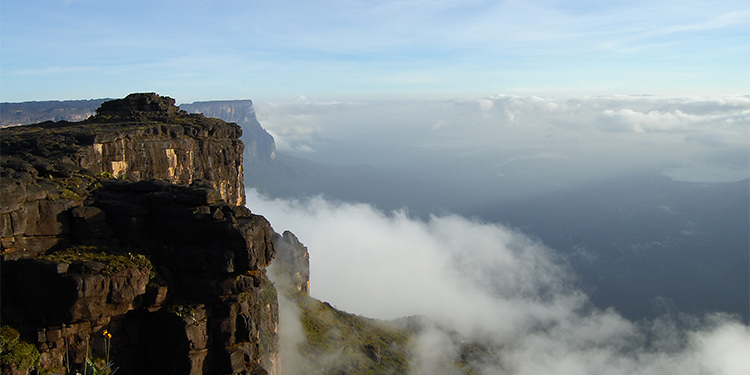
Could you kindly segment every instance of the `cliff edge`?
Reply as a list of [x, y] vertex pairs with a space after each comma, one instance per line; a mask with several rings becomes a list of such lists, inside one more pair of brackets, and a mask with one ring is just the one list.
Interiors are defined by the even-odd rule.
[[22, 340], [37, 350], [26, 350], [26, 360], [13, 362], [7, 351], [3, 353], [3, 373], [72, 373], [83, 368], [86, 358], [115, 363], [124, 374], [255, 374], [278, 373], [278, 303], [275, 289], [265, 273], [275, 255], [274, 232], [267, 220], [245, 208], [242, 163], [243, 148], [240, 126], [178, 109], [172, 99], [147, 92], [103, 103], [96, 115], [82, 122], [49, 122], [0, 130], [0, 249], [2, 257], [2, 310], [3, 332], [18, 331]]

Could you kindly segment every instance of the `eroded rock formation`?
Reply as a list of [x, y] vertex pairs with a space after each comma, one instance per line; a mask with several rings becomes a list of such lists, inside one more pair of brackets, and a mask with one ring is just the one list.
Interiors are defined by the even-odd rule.
[[303, 245], [293, 233], [289, 231], [285, 231], [281, 235], [277, 233], [273, 237], [275, 247], [277, 251], [276, 260], [274, 264], [274, 271], [278, 275], [277, 280], [291, 283], [290, 287], [302, 293], [309, 295], [310, 291], [310, 266], [309, 253], [307, 247]]
[[93, 118], [79, 123], [45, 123], [2, 130], [2, 170], [0, 174], [0, 242], [2, 249], [2, 292], [3, 324], [12, 324], [42, 352], [36, 369], [62, 374], [81, 369], [85, 356], [113, 360], [124, 374], [253, 374], [278, 373], [278, 307], [275, 288], [266, 276], [266, 268], [275, 257], [274, 232], [267, 220], [244, 207], [241, 131], [237, 125], [178, 110], [172, 99], [152, 94], [133, 94], [124, 99], [104, 103]]
[[96, 187], [98, 181], [112, 177], [133, 181], [148, 179], [163, 179], [175, 184], [187, 184], [199, 179], [207, 181], [216, 189], [221, 197], [232, 205], [244, 206], [244, 190], [242, 168], [243, 143], [239, 139], [242, 131], [238, 125], [196, 114], [181, 112], [173, 104], [175, 100], [152, 94], [139, 94], [103, 104], [95, 117], [80, 123], [57, 122], [3, 129], [2, 140], [3, 169], [0, 175], [0, 226], [4, 258], [33, 255], [59, 244], [70, 232], [69, 210], [79, 204], [88, 191]]

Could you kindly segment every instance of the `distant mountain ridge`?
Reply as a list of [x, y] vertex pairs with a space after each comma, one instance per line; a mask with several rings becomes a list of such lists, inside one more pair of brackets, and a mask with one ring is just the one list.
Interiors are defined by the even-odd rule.
[[219, 118], [225, 121], [239, 124], [243, 129], [243, 135], [241, 138], [245, 144], [245, 156], [249, 160], [266, 162], [275, 158], [276, 154], [275, 142], [272, 136], [261, 126], [256, 117], [252, 100], [229, 100], [225, 101], [206, 101], [181, 104], [180, 108], [190, 113], [201, 113], [205, 116]]
[[88, 99], [86, 100], [54, 101], [38, 101], [11, 103], [0, 103], [0, 127], [5, 127], [23, 125], [38, 123], [45, 121], [82, 121], [95, 114], [97, 108], [104, 102], [112, 99]]

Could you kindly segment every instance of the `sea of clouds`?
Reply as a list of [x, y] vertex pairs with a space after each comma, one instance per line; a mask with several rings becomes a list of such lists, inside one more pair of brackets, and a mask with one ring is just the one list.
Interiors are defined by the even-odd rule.
[[750, 96], [698, 97], [620, 95], [557, 97], [496, 95], [482, 98], [434, 100], [314, 101], [304, 98], [297, 101], [255, 103], [258, 119], [274, 137], [280, 151], [318, 162], [336, 164], [369, 164], [376, 167], [410, 169], [417, 171], [447, 166], [475, 171], [479, 175], [496, 174], [512, 179], [521, 175], [546, 174], [551, 181], [582, 183], [608, 176], [643, 172], [664, 174], [676, 180], [714, 182], [738, 181], [750, 177], [750, 168], [747, 154], [750, 147]]
[[[425, 316], [446, 329], [454, 330], [469, 339], [502, 347], [499, 357], [474, 364], [487, 374], [750, 374], [750, 329], [735, 317], [720, 313], [701, 316], [692, 316], [676, 313], [648, 321], [631, 322], [612, 309], [595, 308], [576, 284], [576, 275], [556, 258], [555, 251], [517, 231], [495, 224], [488, 224], [453, 215], [433, 216], [426, 220], [414, 219], [404, 212], [382, 212], [366, 204], [332, 202], [319, 197], [293, 201], [267, 198], [250, 189], [247, 193], [248, 207], [269, 219], [276, 231], [292, 230], [309, 249], [311, 262], [311, 295], [348, 312], [381, 319], [391, 319], [418, 314]], [[444, 330], [428, 330], [419, 337], [412, 365], [412, 374], [448, 374], [459, 373], [445, 361], [459, 355], [454, 343]], [[281, 329], [282, 347], [290, 350], [289, 340], [300, 340], [295, 333], [294, 313], [283, 312]]]

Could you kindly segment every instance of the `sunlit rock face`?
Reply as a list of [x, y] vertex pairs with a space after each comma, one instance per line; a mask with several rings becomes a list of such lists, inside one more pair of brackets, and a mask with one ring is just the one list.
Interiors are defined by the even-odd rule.
[[2, 129], [2, 171], [0, 175], [0, 242], [2, 246], [2, 323], [13, 322], [41, 352], [38, 369], [63, 374], [79, 370], [87, 356], [112, 359], [124, 374], [278, 374], [278, 306], [275, 288], [266, 275], [266, 268], [275, 257], [274, 232], [267, 220], [244, 207], [241, 129], [236, 125], [179, 110], [172, 99], [154, 94], [131, 94], [127, 98], [105, 103], [89, 121], [49, 123]]

